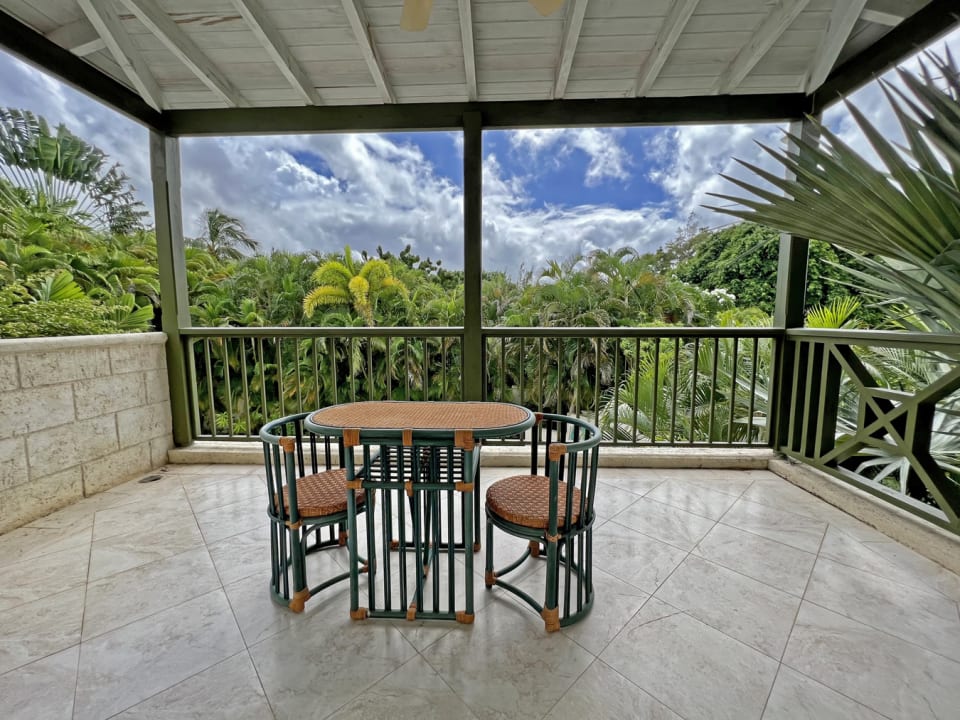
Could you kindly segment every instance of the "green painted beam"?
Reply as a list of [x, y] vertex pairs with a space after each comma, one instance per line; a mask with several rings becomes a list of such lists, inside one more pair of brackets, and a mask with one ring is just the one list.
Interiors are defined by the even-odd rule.
[[96, 99], [132, 119], [156, 130], [163, 130], [165, 126], [164, 116], [151, 107], [138, 95], [124, 85], [53, 42], [0, 9], [0, 46], [21, 59], [52, 75], [78, 90]]
[[161, 310], [161, 328], [167, 336], [166, 351], [174, 441], [179, 446], [189, 445], [193, 438], [190, 416], [189, 389], [184, 339], [179, 330], [190, 326], [190, 321], [182, 227], [179, 141], [156, 132], [150, 132], [151, 171], [153, 186]]
[[811, 110], [810, 99], [802, 93], [788, 94], [740, 95], [670, 98], [623, 98], [592, 100], [559, 100], [467, 103], [432, 103], [381, 105], [177, 110], [164, 112], [172, 135], [223, 135], [334, 132], [455, 130], [463, 127], [464, 119], [469, 113], [482, 113], [482, 128], [588, 127], [740, 122], [776, 122], [798, 118]]
[[825, 109], [898, 64], [911, 54], [926, 47], [960, 26], [960, 4], [955, 0], [932, 0], [929, 4], [907, 18], [879, 40], [846, 61], [832, 72], [821, 87], [813, 93], [812, 113], [820, 113]]
[[480, 113], [468, 112], [463, 115], [464, 139], [463, 173], [464, 181], [464, 300], [465, 306], [463, 352], [463, 400], [483, 400], [484, 376], [481, 293], [482, 279], [482, 125]]

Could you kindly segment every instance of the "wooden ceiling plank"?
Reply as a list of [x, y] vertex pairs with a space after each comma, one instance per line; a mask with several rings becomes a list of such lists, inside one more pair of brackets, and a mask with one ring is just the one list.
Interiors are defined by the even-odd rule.
[[669, 57], [684, 28], [696, 9], [700, 0], [683, 0], [672, 5], [670, 12], [663, 24], [652, 49], [638, 72], [633, 89], [633, 95], [639, 97], [644, 96], [652, 87]]
[[106, 44], [86, 17], [84, 17], [66, 25], [61, 26], [47, 33], [46, 38], [66, 49], [78, 56], [83, 57], [106, 48]]
[[150, 106], [159, 111], [163, 105], [163, 97], [159, 86], [149, 68], [137, 49], [133, 45], [113, 7], [107, 4], [107, 0], [78, 0], [81, 9], [137, 92]]
[[303, 68], [291, 52], [279, 31], [258, 0], [232, 0], [234, 6], [242, 16], [280, 71], [307, 105], [321, 105], [322, 100], [314, 85]]
[[342, 4], [362, 55], [367, 65], [374, 82], [378, 88], [385, 103], [392, 104], [397, 102], [371, 36], [369, 23], [358, 0], [342, 0]]
[[891, 27], [898, 25], [905, 19], [918, 10], [922, 3], [915, 0], [868, 0], [860, 16], [863, 20]]
[[224, 100], [231, 107], [248, 107], [249, 103], [196, 44], [165, 11], [156, 4], [155, 0], [121, 0], [140, 21], [213, 92]]
[[849, 0], [836, 3], [831, 13], [827, 30], [824, 34], [814, 56], [814, 63], [806, 80], [805, 89], [808, 94], [823, 84], [837, 60], [863, 10], [867, 0]]
[[725, 94], [736, 88], [805, 8], [809, 4], [809, 0], [780, 0], [771, 10], [754, 33], [751, 38], [717, 80], [714, 86], [714, 91], [720, 94]]
[[470, 0], [458, 0], [459, 21], [460, 25], [468, 100], [474, 101], [478, 100], [476, 62], [476, 57], [474, 41], [473, 18]]
[[563, 28], [561, 49], [557, 65], [553, 93], [553, 97], [558, 99], [563, 97], [565, 93], [585, 16], [588, 0], [572, 0], [567, 9]]

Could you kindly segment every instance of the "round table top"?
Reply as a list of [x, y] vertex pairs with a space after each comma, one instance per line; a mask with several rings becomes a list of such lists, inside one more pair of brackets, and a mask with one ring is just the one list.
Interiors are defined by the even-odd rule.
[[390, 401], [366, 401], [331, 406], [317, 411], [308, 416], [307, 423], [311, 429], [334, 430], [352, 429], [369, 430], [400, 430], [443, 431], [470, 430], [479, 438], [495, 437], [519, 433], [531, 426], [534, 420], [533, 412], [524, 407], [507, 403], [489, 402]]

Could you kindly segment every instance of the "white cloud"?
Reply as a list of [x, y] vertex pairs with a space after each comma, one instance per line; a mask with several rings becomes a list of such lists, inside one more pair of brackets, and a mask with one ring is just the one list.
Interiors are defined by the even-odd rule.
[[620, 129], [572, 128], [568, 129], [543, 129], [517, 130], [509, 134], [511, 144], [514, 148], [526, 151], [534, 159], [549, 162], [555, 167], [560, 167], [568, 156], [575, 151], [583, 152], [589, 159], [584, 181], [586, 185], [593, 186], [607, 179], [625, 180], [629, 178], [628, 167], [632, 164], [631, 159], [619, 141], [625, 132]]

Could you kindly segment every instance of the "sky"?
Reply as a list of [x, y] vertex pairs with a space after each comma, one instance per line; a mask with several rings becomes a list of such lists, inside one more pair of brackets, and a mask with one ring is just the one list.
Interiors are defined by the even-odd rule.
[[[710, 192], [737, 192], [720, 174], [748, 177], [735, 158], [777, 170], [758, 142], [775, 147], [782, 143], [783, 126], [729, 124], [704, 126], [498, 131], [484, 132], [484, 268], [514, 273], [596, 250], [630, 246], [643, 254], [674, 239], [692, 221], [696, 226], [717, 227], [732, 223], [732, 217], [706, 209]], [[243, 221], [248, 233], [267, 249], [336, 252], [348, 244], [355, 250], [400, 252], [408, 243], [421, 256], [442, 260], [445, 267], [462, 269], [462, 142], [460, 133], [425, 133], [186, 138], [181, 141], [184, 235], [198, 236], [202, 211], [214, 207]], [[147, 132], [142, 126], [0, 50], [0, 106], [29, 109], [98, 146], [122, 166], [147, 209], [152, 210]], [[889, 138], [899, 134], [876, 81], [850, 98]], [[856, 149], [871, 154], [850, 115], [839, 104], [825, 114], [827, 124]], [[932, 47], [960, 53], [959, 30]]]

